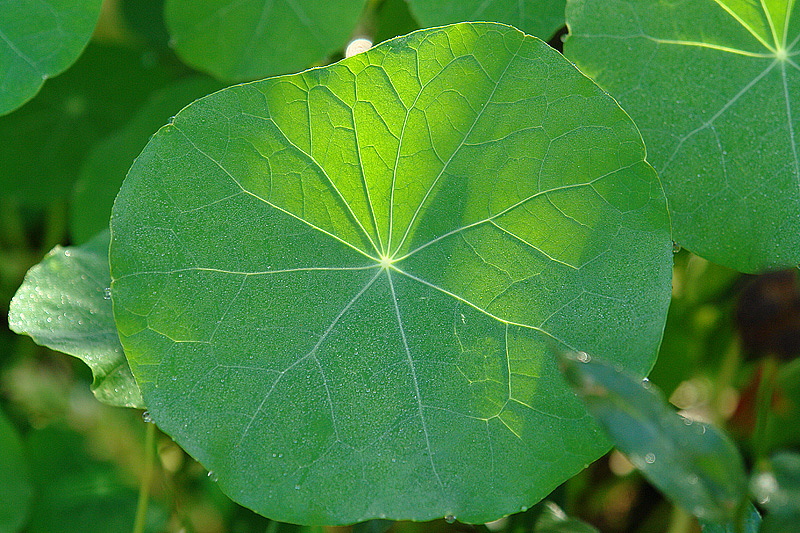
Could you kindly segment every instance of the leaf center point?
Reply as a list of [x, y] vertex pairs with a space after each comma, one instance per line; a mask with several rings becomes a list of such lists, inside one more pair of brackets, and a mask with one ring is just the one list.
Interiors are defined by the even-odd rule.
[[786, 61], [788, 56], [788, 52], [785, 48], [779, 47], [778, 47], [775, 52], [775, 56], [778, 61], [784, 62]]
[[379, 257], [379, 262], [381, 269], [385, 270], [389, 269], [392, 265], [394, 261], [394, 257], [392, 256], [385, 255], [381, 254]]

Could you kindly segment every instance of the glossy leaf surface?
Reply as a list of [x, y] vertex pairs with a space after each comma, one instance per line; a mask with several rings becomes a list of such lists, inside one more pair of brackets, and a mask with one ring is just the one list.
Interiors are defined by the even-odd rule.
[[250, 80], [305, 69], [345, 46], [364, 8], [365, 0], [166, 0], [165, 17], [175, 50], [185, 62], [222, 80], [235, 81]]
[[220, 487], [235, 500], [279, 521], [307, 523], [348, 523], [376, 517], [424, 519], [451, 516], [466, 522], [484, 522], [533, 504], [605, 451], [608, 444], [562, 380], [548, 346], [554, 342], [604, 351], [631, 371], [646, 372], [653, 364], [669, 301], [672, 249], [664, 198], [635, 126], [613, 100], [545, 43], [502, 24], [464, 24], [412, 33], [328, 67], [224, 89], [187, 107], [155, 135], [129, 172], [113, 208], [111, 258], [115, 317], [121, 340], [150, 412], [157, 424], [218, 476]]
[[111, 405], [144, 408], [141, 396], [121, 347], [113, 318], [109, 290], [111, 282], [108, 264], [109, 234], [106, 230], [81, 247], [56, 247], [37, 265], [31, 269], [11, 302], [8, 326], [15, 332], [31, 336], [36, 343], [79, 358], [91, 368], [94, 378], [92, 389], [97, 399]]
[[45, 2], [38, 0], [0, 0], [0, 115], [8, 113], [26, 102], [37, 93], [47, 78], [57, 75], [67, 69], [79, 56], [88, 42], [100, 14], [101, 0], [52, 0]]
[[129, 168], [155, 131], [186, 105], [198, 98], [221, 88], [219, 83], [210, 78], [194, 77], [175, 82], [154, 93], [136, 113], [133, 119], [122, 128], [100, 142], [89, 153], [79, 173], [72, 198], [70, 214], [70, 229], [73, 242], [82, 244], [99, 232], [108, 228], [112, 205]]
[[721, 522], [732, 520], [740, 504], [745, 500], [747, 485], [742, 459], [736, 447], [726, 435], [712, 426], [682, 418], [669, 406], [655, 387], [607, 364], [593, 360], [586, 353], [564, 357], [565, 375], [584, 401], [591, 414], [600, 422], [617, 448], [628, 456], [633, 464], [672, 501], [703, 520]]
[[18, 432], [2, 411], [0, 411], [0, 531], [12, 533], [17, 531], [21, 531], [30, 510], [33, 491], [31, 484], [29, 469]]
[[660, 174], [670, 205], [676, 242], [713, 262], [748, 272], [800, 264], [800, 4], [792, 0], [732, 1], [692, 0], [675, 3], [658, 0], [627, 1], [570, 0], [566, 14], [572, 35], [565, 41], [565, 54], [620, 102], [639, 126], [648, 150], [648, 159]]
[[423, 26], [434, 26], [464, 21], [489, 21], [510, 24], [529, 34], [548, 40], [560, 28], [565, 25], [565, 12], [566, 0], [496, 0], [492, 1], [478, 0], [408, 0], [411, 9]]

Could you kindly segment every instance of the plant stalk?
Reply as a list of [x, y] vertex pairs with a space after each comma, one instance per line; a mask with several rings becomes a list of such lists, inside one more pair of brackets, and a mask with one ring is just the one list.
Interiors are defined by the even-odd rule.
[[150, 490], [153, 476], [155, 456], [155, 442], [156, 426], [152, 423], [147, 423], [145, 442], [145, 461], [143, 478], [140, 487], [137, 508], [134, 525], [133, 533], [143, 533], [145, 529]]

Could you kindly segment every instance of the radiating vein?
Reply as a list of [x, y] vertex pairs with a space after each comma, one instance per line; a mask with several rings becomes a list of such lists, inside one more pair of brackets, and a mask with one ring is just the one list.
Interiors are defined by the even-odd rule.
[[764, 46], [769, 50], [773, 52], [777, 51], [761, 36], [748, 24], [734, 11], [728, 6], [720, 0], [713, 0], [731, 16], [744, 28]]
[[708, 120], [679, 139], [678, 144], [672, 154], [662, 166], [658, 173], [663, 173], [669, 166], [680, 150], [685, 142], [696, 134], [712, 125], [716, 119], [722, 115], [756, 84], [770, 72], [778, 64], [777, 60], [770, 63], [770, 65], [748, 83], [735, 95], [728, 101]]
[[386, 269], [387, 277], [391, 291], [391, 295], [404, 348], [411, 373], [415, 397], [425, 440], [426, 447], [432, 471], [437, 480], [438, 484], [443, 488], [443, 483], [437, 471], [433, 458], [433, 454], [430, 442], [429, 434], [423, 410], [423, 406], [415, 367], [408, 344], [404, 326], [402, 320], [397, 297], [390, 270]]
[[765, 0], [760, 0], [761, 6], [763, 10], [769, 25], [775, 45], [775, 49], [781, 47], [775, 26], [770, 12], [766, 5]]
[[510, 66], [516, 58], [525, 40], [521, 40], [519, 45], [513, 56], [509, 60], [505, 68], [498, 78], [492, 91], [488, 97], [486, 102], [477, 114], [469, 129], [443, 166], [438, 174], [431, 184], [410, 220], [401, 240], [396, 249], [396, 252], [401, 249], [415, 222], [419, 214], [436, 185], [455, 157], [459, 152], [479, 121], [488, 106], [506, 74]]
[[[277, 379], [274, 381], [257, 408], [254, 412], [244, 430], [237, 446], [241, 445], [248, 433], [255, 419], [261, 411], [278, 384], [288, 372], [302, 362], [309, 358], [316, 358], [316, 352], [340, 320], [360, 298], [374, 283], [383, 271], [379, 270], [342, 309], [322, 334], [317, 342], [308, 353], [299, 358], [281, 372]], [[331, 411], [332, 422], [337, 439], [340, 440], [336, 422], [333, 412], [332, 402], [326, 380], [324, 380], [324, 374], [322, 374], [326, 391], [328, 396], [329, 407]], [[318, 367], [321, 371], [320, 361], [315, 361]]]
[[197, 146], [192, 139], [187, 136], [178, 126], [173, 123], [172, 127], [182, 135], [192, 146], [199, 153], [213, 163], [225, 173], [232, 181], [237, 186], [245, 193], [275, 209], [307, 225], [313, 229], [322, 233], [334, 239], [374, 261], [378, 263], [378, 259], [343, 239], [321, 228], [289, 211], [278, 206], [248, 190], [218, 161]]
[[750, 57], [763, 58], [774, 57], [774, 53], [761, 53], [751, 52], [735, 48], [698, 41], [677, 40], [656, 38], [648, 35], [642, 34], [642, 37], [653, 42], [660, 44], [676, 45], [683, 46], [704, 48], [714, 50]]

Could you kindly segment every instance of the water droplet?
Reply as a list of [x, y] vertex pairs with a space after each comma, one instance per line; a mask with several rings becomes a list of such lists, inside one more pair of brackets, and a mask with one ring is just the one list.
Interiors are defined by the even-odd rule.
[[110, 300], [111, 298], [111, 289], [112, 288], [108, 287], [104, 289], [104, 299], [106, 300]]
[[655, 455], [652, 453], [648, 453], [645, 457], [645, 461], [647, 464], [651, 464], [655, 463], [656, 459]]
[[591, 356], [585, 352], [578, 352], [576, 356], [577, 360], [583, 363], [587, 363], [591, 361]]
[[453, 515], [446, 515], [444, 518], [444, 519], [448, 524], [452, 524], [455, 523], [456, 519], [457, 518]]
[[70, 257], [71, 255], [71, 250], [67, 249], [65, 249], [64, 252], [64, 256], [66, 257]]
[[677, 242], [673, 241], [673, 249], [672, 247], [673, 254], [676, 254], [680, 252], [682, 248], [681, 247]]
[[210, 478], [212, 482], [217, 482], [218, 478], [218, 477], [213, 471], [209, 471], [208, 473], [208, 477]]
[[652, 385], [650, 381], [646, 376], [644, 379], [643, 377], [642, 384], [643, 388], [647, 389], [647, 390], [651, 389]]
[[148, 412], [150, 411], [145, 411], [142, 413], [142, 417], [145, 423], [154, 423], [154, 422], [150, 413]]
[[294, 487], [295, 490], [299, 490], [300, 489], [300, 485], [298, 484], [297, 483]]

